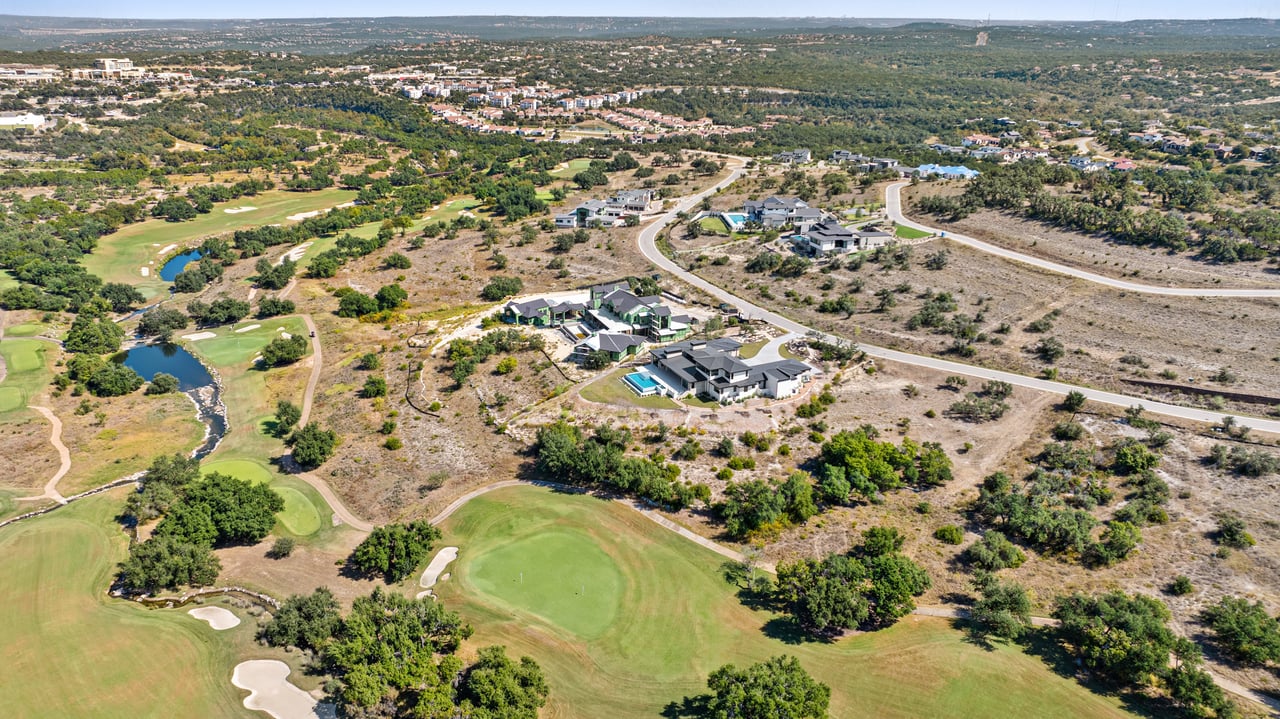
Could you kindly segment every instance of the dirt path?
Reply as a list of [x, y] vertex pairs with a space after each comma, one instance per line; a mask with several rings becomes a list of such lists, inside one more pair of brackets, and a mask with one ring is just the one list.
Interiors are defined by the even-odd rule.
[[71, 467], [71, 461], [69, 451], [61, 439], [62, 429], [62, 422], [49, 408], [41, 406], [29, 406], [29, 408], [39, 413], [52, 424], [50, 441], [59, 454], [60, 468], [45, 485], [43, 494], [34, 496], [18, 498], [20, 501], [50, 499], [64, 506], [68, 501], [57, 491], [57, 484], [69, 471]]

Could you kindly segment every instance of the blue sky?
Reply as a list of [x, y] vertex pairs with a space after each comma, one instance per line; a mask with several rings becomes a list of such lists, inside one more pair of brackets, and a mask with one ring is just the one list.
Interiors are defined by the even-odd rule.
[[[357, 3], [335, 0], [222, 0], [194, 5], [157, 0], [136, 0], [125, 3], [103, 3], [99, 0], [49, 0], [21, 11], [50, 16], [161, 18], [185, 17], [218, 18], [479, 15], [526, 14], [553, 15], [736, 16], [776, 16], [954, 18], [1100, 20], [1125, 20], [1137, 18], [1280, 17], [1280, 3], [1276, 0], [1219, 0], [1215, 2], [1184, 0], [1077, 0], [1067, 3], [1030, 3], [1023, 0], [898, 0], [892, 3], [852, 2], [848, 0], [803, 0], [781, 3], [771, 0], [650, 0], [637, 4], [606, 3], [599, 0], [545, 0], [535, 3], [513, 0], [472, 0], [462, 3], [427, 2], [404, 0], [367, 0]], [[19, 8], [11, 7], [4, 12], [19, 12]]]

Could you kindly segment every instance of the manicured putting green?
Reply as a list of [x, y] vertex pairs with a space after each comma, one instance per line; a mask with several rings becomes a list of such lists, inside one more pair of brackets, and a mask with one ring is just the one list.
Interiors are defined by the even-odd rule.
[[[218, 367], [248, 364], [271, 341], [288, 333], [292, 335], [306, 334], [305, 324], [298, 317], [259, 321], [244, 321], [232, 327], [224, 327], [213, 330], [217, 336], [190, 342], [187, 346]], [[261, 326], [246, 331], [238, 332], [234, 331], [257, 324]], [[284, 333], [278, 330], [283, 327]]]
[[6, 328], [4, 331], [4, 337], [29, 337], [37, 335], [46, 329], [45, 325], [31, 323], [27, 323]]
[[307, 536], [316, 533], [321, 527], [319, 512], [313, 503], [301, 492], [295, 489], [277, 484], [271, 487], [284, 498], [285, 509], [277, 515], [277, 519], [294, 535]]
[[488, 552], [476, 560], [471, 568], [471, 580], [477, 589], [510, 606], [529, 612], [584, 638], [597, 637], [613, 622], [619, 607], [624, 585], [618, 566], [586, 535], [570, 531], [551, 531], [520, 541], [511, 543]]
[[281, 485], [280, 481], [275, 481], [271, 472], [264, 466], [251, 460], [235, 459], [226, 459], [202, 463], [202, 473], [221, 473], [244, 480], [260, 483], [269, 483], [276, 492], [284, 499], [285, 507], [276, 517], [290, 533], [300, 536], [307, 536], [319, 530], [321, 522], [318, 510], [305, 494], [291, 487]]
[[45, 363], [45, 354], [52, 344], [38, 340], [6, 337], [0, 341], [0, 356], [3, 356], [7, 370], [5, 378], [0, 385], [0, 414], [23, 409], [30, 403], [31, 398], [37, 394], [49, 383], [50, 375]]

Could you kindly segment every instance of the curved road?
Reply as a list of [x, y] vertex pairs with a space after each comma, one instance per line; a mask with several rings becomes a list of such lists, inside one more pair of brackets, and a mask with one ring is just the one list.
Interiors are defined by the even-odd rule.
[[[336, 494], [327, 482], [310, 472], [299, 472], [296, 476], [316, 490], [329, 505], [335, 517], [356, 530], [370, 533], [374, 528], [372, 524], [356, 516]], [[311, 372], [305, 389], [299, 426], [305, 426], [308, 422], [313, 404], [313, 397], [319, 380], [322, 367], [322, 348], [318, 332], [310, 315], [302, 314], [302, 318], [309, 332], [313, 352]]]
[[[1179, 419], [1218, 424], [1229, 415], [1240, 425], [1259, 431], [1280, 434], [1280, 420], [1241, 416], [1157, 402], [1127, 395], [1025, 376], [1019, 374], [908, 353], [858, 342], [858, 347], [872, 357], [931, 369], [941, 372], [988, 380], [1004, 381], [1018, 387], [1059, 394], [1079, 390], [1088, 400], [1126, 408], [1140, 404], [1149, 412]], [[744, 316], [763, 320], [792, 333], [817, 336], [828, 342], [850, 342], [844, 338], [818, 331], [746, 300], [684, 269], [661, 253], [655, 244], [658, 233], [676, 219], [676, 213], [694, 208], [702, 199], [730, 185], [745, 173], [746, 158], [728, 157], [735, 166], [728, 177], [702, 192], [687, 198], [649, 224], [639, 233], [638, 242], [641, 253], [654, 265], [726, 303], [736, 306]], [[1241, 293], [1265, 293], [1270, 290], [1240, 290]], [[928, 231], [932, 229], [910, 223], [903, 223]], [[1160, 293], [1164, 289], [1137, 285]], [[1120, 282], [1098, 276], [1109, 283]], [[1190, 295], [1201, 290], [1184, 290]], [[1203, 290], [1224, 293], [1232, 291]], [[1280, 289], [1273, 294], [1280, 298]], [[1265, 294], [1245, 296], [1271, 296]]]
[[886, 187], [886, 212], [889, 218], [898, 224], [918, 230], [935, 234], [945, 234], [945, 239], [983, 252], [1042, 269], [1125, 291], [1166, 296], [1219, 298], [1228, 297], [1257, 298], [1280, 298], [1280, 289], [1241, 289], [1164, 287], [1121, 280], [1006, 249], [971, 237], [927, 226], [905, 217], [902, 212], [900, 190], [911, 183], [904, 180]]

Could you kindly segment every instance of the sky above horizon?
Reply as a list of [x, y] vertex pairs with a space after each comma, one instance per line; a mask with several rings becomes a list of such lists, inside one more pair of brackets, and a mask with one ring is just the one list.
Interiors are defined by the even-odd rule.
[[1131, 19], [1280, 17], [1280, 3], [1275, 0], [1220, 0], [1214, 3], [1186, 0], [1080, 0], [1074, 3], [1029, 3], [1011, 0], [902, 0], [889, 4], [827, 0], [807, 0], [783, 4], [761, 0], [702, 0], [694, 4], [684, 0], [651, 0], [639, 5], [616, 6], [589, 0], [553, 0], [534, 5], [513, 0], [474, 0], [460, 4], [398, 0], [369, 0], [355, 4], [333, 0], [230, 0], [193, 6], [150, 0], [105, 4], [98, 0], [48, 0], [39, 6], [25, 9], [31, 14], [44, 16], [130, 18], [271, 18], [489, 15], [647, 16], [652, 17], [833, 17], [1058, 20], [1095, 20], [1122, 21]]

